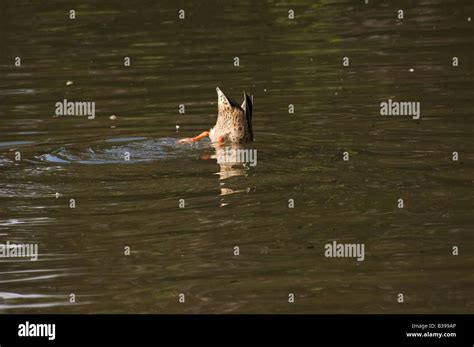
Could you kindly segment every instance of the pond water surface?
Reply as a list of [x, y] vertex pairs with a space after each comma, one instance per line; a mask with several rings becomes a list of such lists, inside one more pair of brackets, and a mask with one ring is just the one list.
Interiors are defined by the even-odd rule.
[[[290, 1], [18, 1], [2, 0], [0, 10], [0, 242], [38, 244], [39, 260], [12, 258], [0, 259], [0, 312], [5, 313], [388, 313], [473, 313], [474, 258], [472, 172], [473, 154], [472, 86], [474, 54], [472, 20], [474, 4], [471, 0], [457, 1]], [[257, 150], [257, 165], [231, 165], [219, 162], [219, 151], [206, 140], [194, 145], [177, 144], [175, 140], [208, 130], [216, 121], [216, 85], [240, 102], [244, 89], [254, 95], [253, 125], [256, 141], [243, 148]], [[421, 118], [381, 116], [379, 104], [388, 100], [421, 102]], [[55, 116], [55, 104], [64, 100], [96, 102], [96, 117]], [[333, 242], [365, 244], [365, 260], [325, 257], [325, 244]], [[69, 9], [76, 9], [76, 20], [69, 19]], [[180, 292], [187, 296], [184, 305], [178, 302]], [[185, 20], [178, 19], [178, 10], [185, 9]], [[404, 20], [397, 19], [397, 10], [404, 9]], [[452, 67], [452, 57], [459, 57], [459, 67]], [[404, 294], [404, 304], [397, 303], [397, 294]], [[295, 294], [295, 303], [288, 303], [289, 292]], [[21, 67], [14, 67], [15, 57], [21, 57]], [[124, 57], [130, 57], [131, 67], [124, 67]], [[452, 152], [459, 152], [459, 161], [452, 161]], [[295, 19], [288, 19], [288, 10], [294, 9]], [[350, 65], [343, 67], [343, 57], [349, 57]], [[453, 246], [459, 247], [459, 255], [452, 256]], [[179, 105], [185, 105], [185, 114], [179, 114]], [[401, 197], [405, 208], [397, 208]]]

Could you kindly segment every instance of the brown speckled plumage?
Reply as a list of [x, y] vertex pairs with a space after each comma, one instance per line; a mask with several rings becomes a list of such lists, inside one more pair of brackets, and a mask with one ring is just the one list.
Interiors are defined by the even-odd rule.
[[244, 103], [240, 106], [233, 100], [225, 96], [223, 92], [217, 87], [216, 89], [218, 96], [218, 113], [216, 125], [210, 130], [209, 135], [212, 142], [220, 142], [219, 138], [232, 143], [245, 143], [254, 140], [252, 126], [252, 119], [253, 97], [245, 93], [244, 94]]

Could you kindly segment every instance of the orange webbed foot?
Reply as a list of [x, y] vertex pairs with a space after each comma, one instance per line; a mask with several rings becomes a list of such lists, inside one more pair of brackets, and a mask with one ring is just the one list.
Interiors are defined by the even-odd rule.
[[191, 138], [185, 138], [178, 141], [178, 143], [191, 143], [199, 141], [204, 138], [209, 136], [209, 132], [208, 131], [204, 131], [199, 135], [195, 137]]

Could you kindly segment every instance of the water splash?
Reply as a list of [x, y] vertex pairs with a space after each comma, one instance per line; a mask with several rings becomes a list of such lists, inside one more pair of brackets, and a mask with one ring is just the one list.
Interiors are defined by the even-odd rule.
[[200, 154], [203, 148], [210, 148], [210, 142], [197, 143], [192, 145], [184, 145], [176, 143], [176, 138], [147, 139], [142, 137], [128, 137], [130, 138], [119, 137], [105, 140], [97, 146], [84, 148], [62, 147], [49, 153], [43, 154], [36, 157], [40, 160], [49, 163], [66, 164], [70, 163], [89, 164], [125, 164], [161, 160], [167, 160], [175, 158], [193, 158]]

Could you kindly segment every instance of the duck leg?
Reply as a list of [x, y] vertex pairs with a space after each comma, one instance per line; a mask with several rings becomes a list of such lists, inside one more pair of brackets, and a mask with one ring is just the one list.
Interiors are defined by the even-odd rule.
[[209, 132], [207, 131], [205, 131], [200, 134], [200, 135], [190, 138], [185, 138], [178, 141], [180, 143], [187, 143], [196, 142], [201, 140], [204, 138], [209, 136]]

